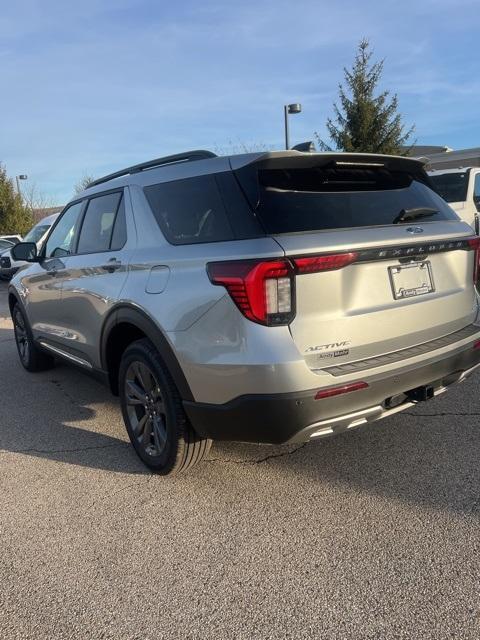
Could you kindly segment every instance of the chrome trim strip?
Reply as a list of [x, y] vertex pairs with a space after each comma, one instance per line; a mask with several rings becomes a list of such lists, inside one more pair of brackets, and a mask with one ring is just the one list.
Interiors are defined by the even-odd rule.
[[79, 365], [93, 370], [93, 366], [87, 361], [77, 356], [71, 354], [49, 344], [43, 341], [39, 341], [39, 344], [43, 347], [53, 352], [58, 355]]

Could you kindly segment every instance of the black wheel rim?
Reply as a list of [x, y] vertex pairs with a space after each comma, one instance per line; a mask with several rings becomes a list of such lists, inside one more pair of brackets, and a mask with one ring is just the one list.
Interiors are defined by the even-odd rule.
[[21, 313], [17, 311], [14, 317], [14, 329], [16, 342], [19, 354], [22, 361], [24, 363], [28, 362], [30, 348], [28, 335], [27, 333], [24, 319]]
[[144, 451], [146, 455], [154, 457], [160, 455], [165, 448], [167, 437], [165, 405], [158, 380], [149, 367], [143, 362], [135, 361], [129, 365], [125, 378], [125, 400], [130, 429], [137, 444]]

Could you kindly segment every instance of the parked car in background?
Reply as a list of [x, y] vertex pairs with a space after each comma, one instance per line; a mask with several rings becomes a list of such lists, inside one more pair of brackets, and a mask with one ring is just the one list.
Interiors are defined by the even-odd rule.
[[218, 157], [208, 151], [195, 151], [146, 162], [99, 179], [67, 205], [42, 245], [25, 241], [12, 249], [13, 256], [33, 263], [13, 277], [8, 297], [20, 362], [30, 372], [52, 367], [55, 357], [73, 363], [108, 382], [113, 393], [119, 395], [127, 431], [138, 456], [152, 469], [164, 475], [186, 470], [207, 455], [212, 439], [270, 443], [298, 443], [352, 430], [435, 397], [468, 377], [480, 364], [480, 330], [478, 294], [480, 240], [433, 189], [421, 163], [415, 159], [374, 154], [277, 152]]
[[[6, 239], [0, 238], [0, 261], [3, 254], [9, 253], [9, 250], [18, 243], [15, 243]], [[9, 280], [10, 278], [8, 276], [0, 274], [0, 280]]]
[[22, 236], [20, 235], [15, 234], [11, 235], [0, 235], [0, 240], [8, 240], [15, 244], [22, 241]]
[[[57, 213], [44, 218], [40, 221], [28, 232], [23, 240], [25, 242], [34, 242], [39, 250], [40, 249], [45, 238], [59, 214]], [[8, 280], [22, 267], [26, 266], [28, 263], [25, 261], [14, 260], [8, 247], [0, 255], [0, 279]]]
[[17, 244], [7, 239], [1, 238], [0, 236], [0, 254], [2, 253], [6, 250], [11, 248]]
[[475, 231], [478, 235], [480, 228], [478, 218], [480, 210], [480, 167], [466, 167], [468, 168], [432, 169], [428, 172], [431, 180], [437, 191], [455, 211], [461, 219], [468, 223]]

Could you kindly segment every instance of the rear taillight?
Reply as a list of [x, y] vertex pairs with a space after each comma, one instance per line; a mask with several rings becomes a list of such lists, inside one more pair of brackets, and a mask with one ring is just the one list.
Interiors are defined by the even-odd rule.
[[292, 259], [297, 269], [297, 273], [302, 274], [314, 273], [339, 269], [355, 262], [358, 257], [358, 252], [350, 252], [346, 253], [343, 253], [327, 255], [311, 256], [299, 257]]
[[476, 237], [468, 239], [468, 243], [470, 248], [474, 250], [474, 259], [473, 278], [473, 282], [477, 287], [479, 283], [480, 271], [480, 237]]
[[253, 321], [267, 325], [282, 325], [290, 323], [295, 315], [295, 298], [294, 293], [295, 275], [309, 274], [340, 269], [356, 261], [359, 254], [355, 252], [334, 254], [296, 257], [290, 259], [262, 260], [247, 260], [209, 263], [206, 268], [212, 284], [224, 286], [243, 315]]
[[288, 324], [294, 318], [294, 273], [290, 262], [284, 259], [275, 260], [251, 260], [208, 263], [207, 271], [212, 284], [224, 286], [243, 315], [252, 321], [267, 325], [279, 325]]

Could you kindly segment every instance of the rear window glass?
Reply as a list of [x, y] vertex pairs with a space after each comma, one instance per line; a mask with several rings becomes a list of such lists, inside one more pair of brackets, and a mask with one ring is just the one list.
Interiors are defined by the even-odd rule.
[[430, 178], [434, 186], [443, 199], [449, 202], [460, 202], [465, 201], [467, 197], [468, 177], [468, 171], [463, 172], [444, 174], [430, 174]]
[[257, 213], [268, 233], [285, 233], [392, 224], [400, 221], [403, 212], [411, 212], [414, 208], [422, 221], [457, 219], [456, 213], [430, 188], [418, 178], [407, 173], [390, 171], [383, 169], [349, 169], [324, 167], [320, 168], [280, 169], [259, 170], [258, 174], [259, 194]]
[[234, 237], [214, 175], [207, 175], [149, 186], [144, 189], [148, 202], [161, 229], [167, 240], [172, 244], [178, 245], [214, 242], [232, 240]]

